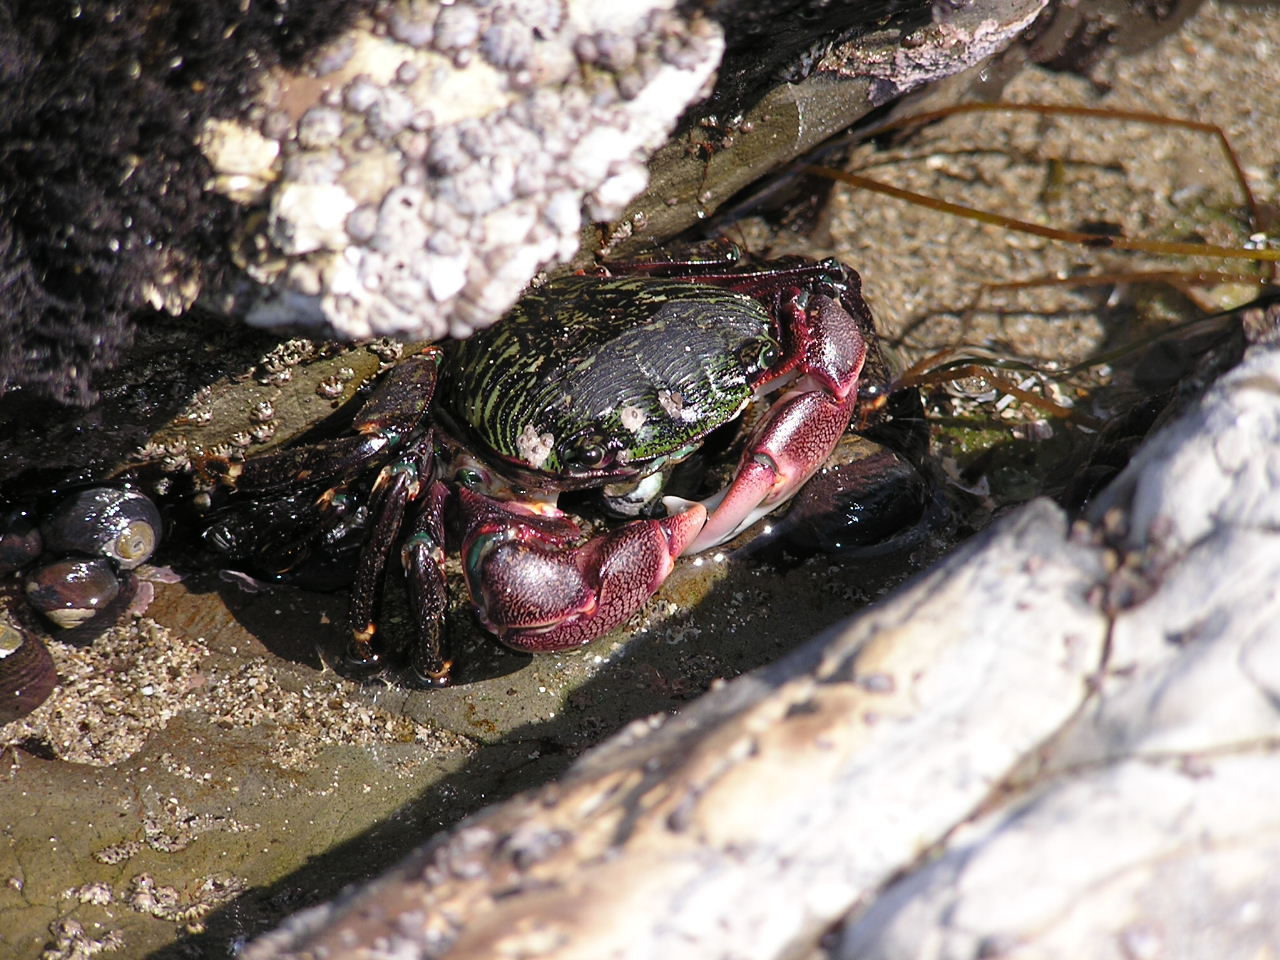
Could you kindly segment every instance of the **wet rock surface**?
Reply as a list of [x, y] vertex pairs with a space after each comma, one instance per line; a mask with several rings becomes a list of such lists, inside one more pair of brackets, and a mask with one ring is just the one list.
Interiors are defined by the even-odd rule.
[[[280, 585], [252, 594], [210, 572], [175, 584], [159, 583], [147, 613], [79, 648], [56, 637], [49, 640], [61, 682], [47, 702], [29, 716], [6, 727], [6, 794], [25, 815], [10, 822], [5, 859], [12, 872], [9, 930], [30, 932], [13, 946], [27, 956], [47, 940], [51, 922], [72, 913], [91, 929], [95, 922], [135, 950], [158, 946], [177, 932], [200, 932], [209, 916], [213, 945], [255, 927], [292, 904], [333, 895], [477, 806], [547, 780], [603, 735], [642, 716], [683, 706], [726, 676], [754, 668], [805, 639], [814, 620], [835, 619], [900, 574], [880, 568], [856, 586], [844, 582], [846, 570], [826, 557], [787, 571], [711, 558], [678, 571], [631, 636], [610, 638], [577, 653], [532, 658], [505, 651], [472, 628], [459, 651], [457, 687], [425, 692], [378, 684], [363, 687], [337, 676], [324, 662], [339, 655], [347, 643], [345, 594], [317, 594]], [[139, 875], [187, 895], [193, 882], [214, 878], [235, 898], [231, 913], [213, 912], [223, 901], [182, 900], [166, 914], [139, 910], [129, 897]], [[113, 893], [101, 903], [77, 899], [86, 883]], [[392, 611], [384, 629], [406, 631], [405, 614]], [[15, 615], [28, 616], [11, 595]]]

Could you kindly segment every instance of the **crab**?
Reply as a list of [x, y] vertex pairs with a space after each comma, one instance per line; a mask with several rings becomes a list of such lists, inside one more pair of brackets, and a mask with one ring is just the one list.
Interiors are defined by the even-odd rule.
[[[387, 655], [373, 615], [389, 562], [397, 548], [417, 622], [411, 664], [422, 683], [447, 683], [451, 664], [442, 626], [447, 602], [445, 551], [456, 550], [479, 621], [508, 646], [533, 653], [586, 645], [626, 622], [658, 590], [679, 557], [722, 545], [791, 498], [824, 463], [859, 412], [876, 409], [887, 383], [858, 274], [832, 258], [819, 262], [796, 257], [751, 267], [691, 262], [635, 264], [555, 279], [529, 291], [500, 323], [464, 341], [429, 346], [393, 367], [356, 415], [349, 435], [236, 461], [204, 464], [239, 501], [212, 515], [203, 539], [224, 555], [283, 572], [361, 542], [352, 588], [350, 664], [376, 670]], [[713, 434], [755, 409], [733, 476], [717, 494], [698, 500], [663, 495], [666, 478]], [[606, 512], [626, 518], [591, 534], [559, 503], [562, 494], [597, 490]], [[365, 508], [352, 495], [357, 477], [377, 471]]]

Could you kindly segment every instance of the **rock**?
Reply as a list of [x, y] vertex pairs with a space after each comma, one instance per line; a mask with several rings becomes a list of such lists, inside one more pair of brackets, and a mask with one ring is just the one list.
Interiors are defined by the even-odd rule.
[[[705, 217], [739, 188], [842, 129], [889, 96], [972, 65], [1025, 30], [1046, 0], [999, 0], [950, 5], [908, 0], [832, 13], [820, 0], [776, 0], [770, 4], [635, 2], [488, 2], [419, 0], [322, 0], [318, 8], [278, 13], [264, 7], [210, 9], [191, 19], [169, 0], [148, 0], [125, 16], [104, 0], [91, 0], [72, 17], [34, 7], [0, 30], [0, 45], [13, 54], [4, 115], [27, 160], [5, 182], [0, 254], [19, 288], [0, 315], [9, 348], [0, 351], [0, 392], [25, 383], [59, 399], [86, 404], [94, 399], [93, 374], [115, 366], [132, 339], [132, 313], [148, 308], [184, 315], [196, 304], [264, 326], [307, 326], [341, 338], [462, 336], [499, 318], [538, 271], [640, 235], [655, 243]], [[728, 33], [733, 48], [708, 113], [686, 116], [681, 137], [655, 160], [683, 113], [712, 91]], [[419, 195], [406, 211], [405, 190]]]
[[[1032, 22], [1045, 0], [1016, 0], [943, 12], [934, 24], [926, 4], [898, 2], [887, 23], [855, 12], [832, 20], [801, 17], [803, 4], [778, 3], [744, 13], [725, 3], [676, 14], [659, 3], [633, 4], [622, 18], [615, 5], [576, 0], [561, 11], [554, 5], [437, 3], [405, 0], [333, 40], [303, 71], [271, 74], [250, 111], [261, 127], [243, 126], [244, 149], [206, 135], [207, 153], [231, 197], [246, 190], [239, 167], [220, 169], [218, 156], [264, 155], [259, 138], [277, 136], [283, 160], [261, 179], [270, 211], [265, 228], [255, 222], [241, 247], [258, 251], [246, 266], [247, 279], [223, 304], [258, 326], [311, 325], [340, 338], [464, 336], [493, 322], [512, 304], [537, 271], [599, 248], [618, 250], [637, 233], [653, 243], [693, 224], [742, 187], [831, 136], [891, 96], [970, 66], [1005, 46]], [[667, 144], [680, 116], [709, 93], [725, 49], [724, 28], [735, 45], [726, 64], [734, 83], [720, 85], [715, 108], [738, 118], [727, 126], [714, 118], [712, 141], [697, 124]], [[752, 40], [744, 19], [763, 30], [787, 21], [785, 65], [742, 56]], [[315, 222], [334, 202], [295, 202], [299, 190], [336, 192], [359, 207], [341, 230], [332, 229], [351, 209]], [[335, 183], [303, 186], [321, 170]], [[400, 216], [406, 187], [419, 194]], [[236, 133], [214, 120], [222, 137]], [[601, 236], [593, 225], [614, 222]]]
[[[243, 125], [230, 128], [221, 120], [203, 139], [220, 184], [242, 191], [238, 168], [219, 168], [220, 158], [266, 154], [226, 142], [241, 136], [253, 146], [263, 137], [279, 144], [280, 162], [259, 178], [269, 213], [264, 224], [251, 224], [243, 248], [257, 251], [223, 307], [261, 326], [310, 324], [342, 338], [462, 336], [502, 314], [539, 268], [573, 255], [584, 209], [592, 219], [610, 220], [645, 182], [644, 161], [665, 140], [681, 110], [706, 90], [724, 47], [719, 31], [706, 19], [681, 17], [656, 3], [634, 5], [623, 18], [607, 4], [483, 4], [408, 1], [385, 5], [316, 52], [302, 69], [268, 73]], [[634, 55], [617, 65], [600, 54], [604, 37], [628, 39]], [[566, 191], [573, 197], [573, 215], [543, 217]]]
[[[998, 946], [1002, 957], [1268, 957], [1280, 940], [1280, 923], [1270, 906], [1278, 893], [1270, 866], [1280, 849], [1280, 816], [1271, 800], [1280, 783], [1273, 747], [1280, 733], [1280, 635], [1274, 627], [1280, 614], [1280, 538], [1276, 532], [1274, 479], [1280, 460], [1280, 350], [1255, 348], [1241, 366], [1223, 378], [1193, 411], [1152, 440], [1092, 509], [1094, 520], [1123, 513], [1129, 560], [1112, 578], [1113, 597], [1125, 603], [1113, 618], [1107, 661], [1079, 715], [1042, 751], [1016, 794], [955, 831], [932, 862], [889, 887], [845, 929], [835, 957], [971, 957]], [[1135, 576], [1147, 587], [1134, 594]]]

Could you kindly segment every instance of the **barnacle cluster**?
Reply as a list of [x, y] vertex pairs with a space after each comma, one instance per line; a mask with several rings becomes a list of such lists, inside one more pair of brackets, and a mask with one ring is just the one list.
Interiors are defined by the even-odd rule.
[[717, 27], [699, 18], [689, 22], [657, 1], [621, 5], [603, 0], [387, 0], [366, 19], [318, 51], [302, 71], [269, 73], [245, 120], [215, 120], [206, 125], [201, 144], [215, 171], [214, 187], [239, 203], [262, 208], [237, 249], [246, 281], [235, 291], [231, 305], [259, 326], [311, 324], [349, 338], [463, 336], [501, 316], [538, 268], [576, 252], [583, 221], [614, 218], [647, 181], [644, 159], [665, 138], [683, 107], [705, 90], [724, 47]]

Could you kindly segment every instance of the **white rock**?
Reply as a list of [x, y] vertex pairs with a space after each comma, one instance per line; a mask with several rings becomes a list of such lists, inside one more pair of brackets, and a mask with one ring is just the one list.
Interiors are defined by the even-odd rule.
[[347, 216], [356, 208], [356, 201], [338, 184], [310, 184], [294, 183], [285, 185], [273, 195], [270, 215], [269, 234], [276, 247], [285, 255], [299, 255], [321, 250], [339, 250], [348, 241], [345, 226]]

